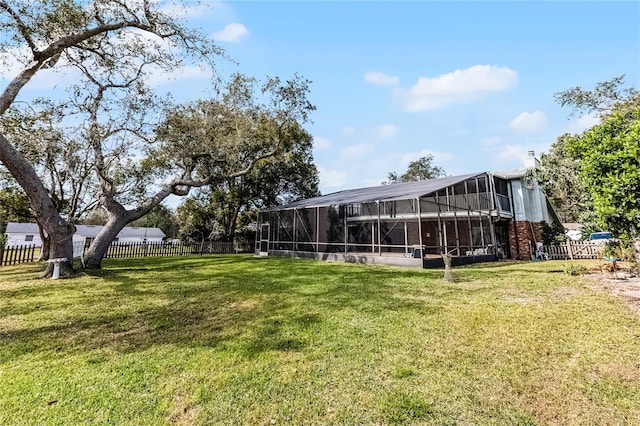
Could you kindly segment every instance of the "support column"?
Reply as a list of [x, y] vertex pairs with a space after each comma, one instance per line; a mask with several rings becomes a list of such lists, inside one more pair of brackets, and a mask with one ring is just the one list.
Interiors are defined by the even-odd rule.
[[424, 247], [423, 240], [422, 232], [421, 219], [421, 214], [420, 197], [416, 198], [417, 207], [418, 227], [419, 237], [419, 241], [421, 257], [424, 258], [425, 254], [423, 251], [423, 245]]
[[377, 207], [377, 222], [378, 226], [377, 226], [378, 246], [378, 253], [380, 257], [381, 255], [381, 227], [380, 206], [380, 202], [376, 201]]

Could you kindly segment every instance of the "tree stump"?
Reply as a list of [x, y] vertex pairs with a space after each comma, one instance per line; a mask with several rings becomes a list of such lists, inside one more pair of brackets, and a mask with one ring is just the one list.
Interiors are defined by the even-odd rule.
[[445, 268], [444, 273], [444, 281], [447, 282], [454, 282], [454, 279], [451, 267], [451, 254], [447, 253], [448, 254], [444, 254], [440, 255], [442, 256]]

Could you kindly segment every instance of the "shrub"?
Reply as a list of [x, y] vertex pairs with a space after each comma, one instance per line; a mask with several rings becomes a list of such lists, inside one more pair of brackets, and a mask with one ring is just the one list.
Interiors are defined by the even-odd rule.
[[607, 242], [604, 248], [604, 255], [608, 257], [618, 257], [621, 261], [630, 262], [635, 265], [635, 251], [631, 241], [625, 239], [623, 240], [615, 240]]

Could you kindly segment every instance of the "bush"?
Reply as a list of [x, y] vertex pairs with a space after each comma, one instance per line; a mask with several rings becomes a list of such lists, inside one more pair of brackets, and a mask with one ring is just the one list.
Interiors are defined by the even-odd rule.
[[565, 234], [565, 229], [561, 224], [556, 222], [549, 224], [543, 220], [542, 225], [542, 234], [543, 244], [547, 246], [550, 245], [556, 245], [564, 243], [567, 238]]
[[566, 266], [565, 267], [565, 274], [571, 276], [576, 276], [585, 274], [588, 270], [583, 266], [571, 263]]
[[618, 257], [621, 261], [630, 262], [635, 264], [635, 251], [631, 241], [624, 239], [626, 240], [615, 240], [607, 242], [604, 248], [604, 255], [608, 257]]

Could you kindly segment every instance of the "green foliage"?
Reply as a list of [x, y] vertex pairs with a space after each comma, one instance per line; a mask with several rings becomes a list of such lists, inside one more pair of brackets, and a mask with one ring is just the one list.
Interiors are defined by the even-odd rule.
[[607, 117], [603, 123], [590, 129], [570, 143], [569, 148], [572, 154], [581, 160], [580, 177], [591, 194], [593, 199], [596, 217], [604, 228], [619, 236], [637, 236], [640, 225], [640, 108], [629, 115], [616, 111]]
[[597, 83], [593, 90], [585, 90], [577, 86], [562, 92], [556, 93], [554, 97], [561, 106], [570, 106], [574, 108], [573, 114], [586, 114], [595, 113], [600, 116], [605, 116], [622, 105], [626, 105], [632, 110], [640, 107], [640, 99], [638, 91], [634, 88], [624, 88], [624, 74], [610, 80]]
[[564, 243], [566, 240], [565, 230], [563, 226], [559, 222], [554, 222], [550, 224], [543, 220], [542, 225], [542, 237], [544, 245], [555, 245]]
[[611, 257], [618, 257], [622, 261], [632, 263], [630, 264], [635, 265], [636, 261], [635, 256], [635, 252], [632, 241], [628, 239], [618, 239], [611, 241], [607, 242], [604, 248], [604, 256]]
[[[580, 135], [561, 135], [554, 143], [548, 153], [541, 155], [541, 170], [536, 172], [536, 177], [558, 213], [563, 222], [581, 222], [586, 228], [582, 234], [588, 234], [588, 230], [608, 227], [607, 223], [602, 221], [603, 211], [602, 197], [599, 197], [598, 206], [594, 206], [595, 196], [592, 189], [603, 182], [596, 182], [592, 179], [585, 180], [585, 173], [589, 175], [607, 173], [605, 169], [596, 170], [591, 166], [583, 163], [585, 156], [593, 160], [603, 153], [615, 156], [618, 148], [614, 146], [601, 147], [596, 151], [584, 153], [584, 149], [590, 150], [588, 145], [595, 146], [602, 135], [602, 124]], [[640, 106], [640, 98], [637, 89], [624, 87], [624, 74], [607, 81], [597, 83], [593, 91], [575, 87], [555, 94], [555, 99], [563, 106], [568, 106], [573, 109], [572, 115], [594, 114], [603, 120], [610, 120], [609, 116], [615, 113], [622, 122], [630, 123], [637, 120], [637, 111]], [[587, 143], [585, 138], [590, 132], [592, 143]], [[585, 172], [584, 167], [591, 170]]]
[[169, 239], [176, 237], [178, 232], [178, 226], [175, 213], [163, 204], [158, 204], [147, 214], [141, 218], [131, 223], [131, 226], [150, 227], [156, 227], [161, 229]]
[[[2, 250], [6, 244], [8, 240], [8, 236], [6, 234], [0, 233], [0, 250]], [[2, 260], [0, 257], [0, 261]]]
[[6, 186], [4, 187], [0, 187], [0, 224], [10, 222], [32, 222], [34, 217], [29, 200], [21, 189], [15, 186]]
[[541, 167], [532, 171], [535, 178], [541, 186], [562, 222], [573, 222], [584, 223], [590, 220], [589, 216], [593, 209], [593, 205], [590, 194], [585, 187], [578, 175], [581, 163], [579, 159], [568, 152], [567, 147], [576, 136], [566, 134], [557, 138], [547, 153], [543, 153], [540, 159]]
[[[169, 162], [185, 153], [198, 152], [202, 160], [196, 169], [199, 175], [206, 178], [208, 184], [199, 190], [178, 209], [181, 226], [181, 237], [204, 235], [216, 240], [230, 241], [234, 239], [236, 229], [246, 223], [245, 219], [250, 211], [318, 195], [318, 173], [312, 157], [313, 138], [302, 126], [310, 112], [316, 108], [306, 100], [309, 82], [297, 76], [282, 86], [279, 79], [269, 79], [258, 88], [258, 80], [236, 75], [225, 88], [224, 103], [215, 100], [201, 101], [177, 108], [169, 114], [160, 132], [164, 148], [151, 157], [152, 161]], [[274, 105], [292, 105], [290, 110], [262, 105], [260, 98], [265, 95], [272, 96]]]
[[434, 157], [431, 153], [417, 160], [410, 163], [405, 173], [399, 175], [395, 172], [389, 172], [387, 182], [391, 183], [408, 182], [432, 179], [444, 176], [446, 172], [442, 168], [434, 164]]
[[571, 276], [576, 276], [585, 274], [588, 270], [582, 265], [574, 263], [576, 262], [572, 262], [570, 263], [565, 265], [564, 272], [566, 275]]

